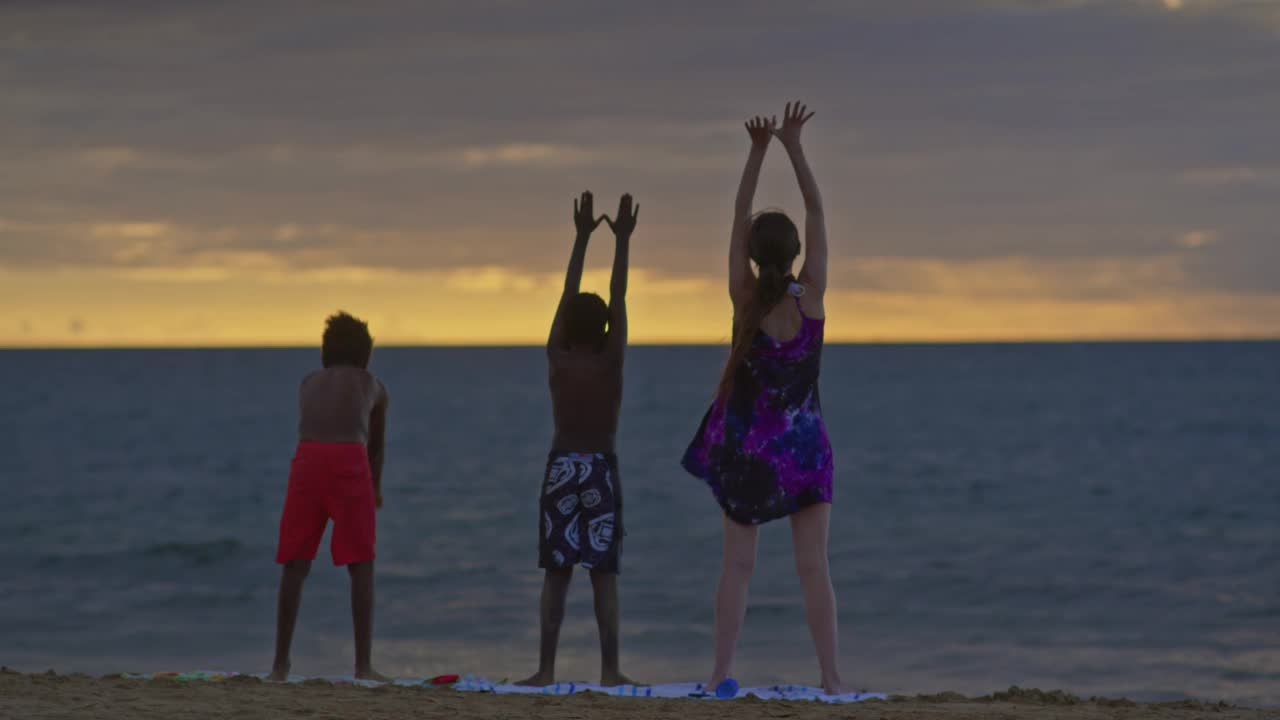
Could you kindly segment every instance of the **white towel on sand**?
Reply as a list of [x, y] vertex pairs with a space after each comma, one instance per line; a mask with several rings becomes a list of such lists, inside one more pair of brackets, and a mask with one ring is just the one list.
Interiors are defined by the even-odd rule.
[[[627, 686], [605, 687], [590, 683], [563, 682], [544, 687], [530, 687], [496, 683], [477, 675], [466, 675], [450, 687], [456, 691], [507, 694], [568, 695], [585, 692], [595, 692], [618, 697], [719, 699], [711, 692], [706, 692], [702, 683], [672, 683], [647, 686]], [[876, 699], [888, 699], [884, 693], [852, 692], [836, 695], [825, 695], [821, 688], [796, 685], [773, 685], [740, 689], [736, 697], [741, 698], [750, 695], [766, 700], [813, 700], [830, 703], [847, 703]], [[122, 673], [114, 676], [135, 679], [149, 679], [162, 678], [178, 681], [221, 681], [243, 675], [239, 673], [206, 670], [180, 673]], [[375, 687], [383, 683], [344, 676], [312, 677], [291, 675], [287, 682], [294, 683], [317, 679], [340, 684]], [[431, 680], [420, 678], [395, 678], [392, 684], [403, 687], [432, 686]], [[267, 674], [261, 673], [249, 675], [266, 680]]]
[[[563, 682], [544, 687], [528, 687], [495, 683], [479, 676], [467, 675], [453, 686], [454, 690], [476, 692], [490, 692], [498, 694], [527, 694], [566, 695], [583, 692], [593, 692], [622, 697], [632, 697], [718, 699], [713, 692], [706, 692], [702, 683], [674, 683], [645, 686], [628, 686], [604, 687], [589, 683]], [[738, 699], [750, 695], [766, 700], [814, 700], [831, 703], [847, 703], [875, 699], [888, 699], [884, 693], [852, 692], [836, 695], [826, 695], [821, 688], [796, 685], [773, 685], [759, 687], [741, 688], [737, 695]]]

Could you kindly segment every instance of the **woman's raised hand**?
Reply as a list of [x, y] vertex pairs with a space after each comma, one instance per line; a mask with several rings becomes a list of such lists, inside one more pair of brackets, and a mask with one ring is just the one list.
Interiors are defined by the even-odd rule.
[[772, 127], [772, 133], [777, 136], [784, 146], [790, 147], [799, 145], [801, 132], [804, 125], [815, 113], [810, 111], [806, 114], [807, 106], [797, 101], [793, 103], [787, 103], [784, 114], [784, 119], [782, 127]]
[[744, 124], [754, 147], [766, 147], [770, 141], [771, 135], [775, 130], [776, 126], [776, 118], [768, 119], [756, 116]]

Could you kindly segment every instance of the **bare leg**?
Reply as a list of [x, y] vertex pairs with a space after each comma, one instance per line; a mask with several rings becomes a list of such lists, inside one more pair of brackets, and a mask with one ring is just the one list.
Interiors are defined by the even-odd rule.
[[311, 560], [293, 560], [285, 563], [282, 568], [281, 581], [278, 593], [277, 618], [277, 631], [275, 653], [272, 669], [269, 679], [282, 682], [287, 680], [291, 665], [290, 654], [292, 639], [300, 606], [302, 587], [311, 567]]
[[392, 679], [374, 670], [371, 664], [371, 643], [374, 594], [373, 561], [350, 563], [348, 569], [351, 581], [351, 602], [355, 644], [355, 678], [389, 683]]
[[725, 516], [723, 520], [723, 557], [715, 604], [714, 637], [715, 663], [711, 679], [707, 686], [712, 689], [731, 674], [736, 643], [744, 621], [746, 612], [748, 587], [754, 568], [758, 535], [758, 527], [739, 524]]
[[636, 684], [620, 672], [619, 657], [619, 603], [616, 574], [599, 572], [592, 570], [590, 574], [593, 590], [595, 615], [597, 620], [601, 652], [601, 685], [607, 687]]
[[519, 685], [536, 686], [540, 687], [554, 683], [554, 669], [559, 636], [565, 612], [566, 597], [572, 577], [573, 567], [561, 569], [547, 569], [545, 572], [540, 611], [541, 639], [538, 673], [515, 684]]
[[819, 503], [793, 514], [791, 521], [796, 568], [803, 590], [807, 620], [818, 657], [824, 691], [829, 694], [838, 694], [844, 691], [838, 667], [838, 628], [836, 600], [830, 577], [827, 551], [830, 514], [830, 504]]

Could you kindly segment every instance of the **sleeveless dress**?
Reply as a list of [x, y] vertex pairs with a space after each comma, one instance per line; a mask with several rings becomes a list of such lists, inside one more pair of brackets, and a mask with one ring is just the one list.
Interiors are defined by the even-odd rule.
[[833, 460], [828, 434], [822, 417], [818, 385], [825, 319], [808, 318], [801, 309], [802, 327], [793, 339], [779, 343], [760, 330], [745, 359], [737, 369], [729, 397], [718, 396], [708, 411], [681, 462], [688, 472], [706, 482], [729, 518], [743, 525], [756, 525], [791, 514], [810, 505], [832, 501]]

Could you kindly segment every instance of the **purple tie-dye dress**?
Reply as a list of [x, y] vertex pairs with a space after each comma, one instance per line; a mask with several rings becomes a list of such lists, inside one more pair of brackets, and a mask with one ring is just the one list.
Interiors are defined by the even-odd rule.
[[833, 462], [831, 448], [821, 410], [818, 388], [824, 320], [810, 318], [802, 313], [802, 329], [789, 342], [778, 342], [759, 331], [746, 359], [737, 369], [728, 399], [718, 397], [707, 412], [681, 463], [689, 473], [707, 482], [728, 517], [741, 524], [754, 525], [783, 517], [810, 505], [832, 501]]

